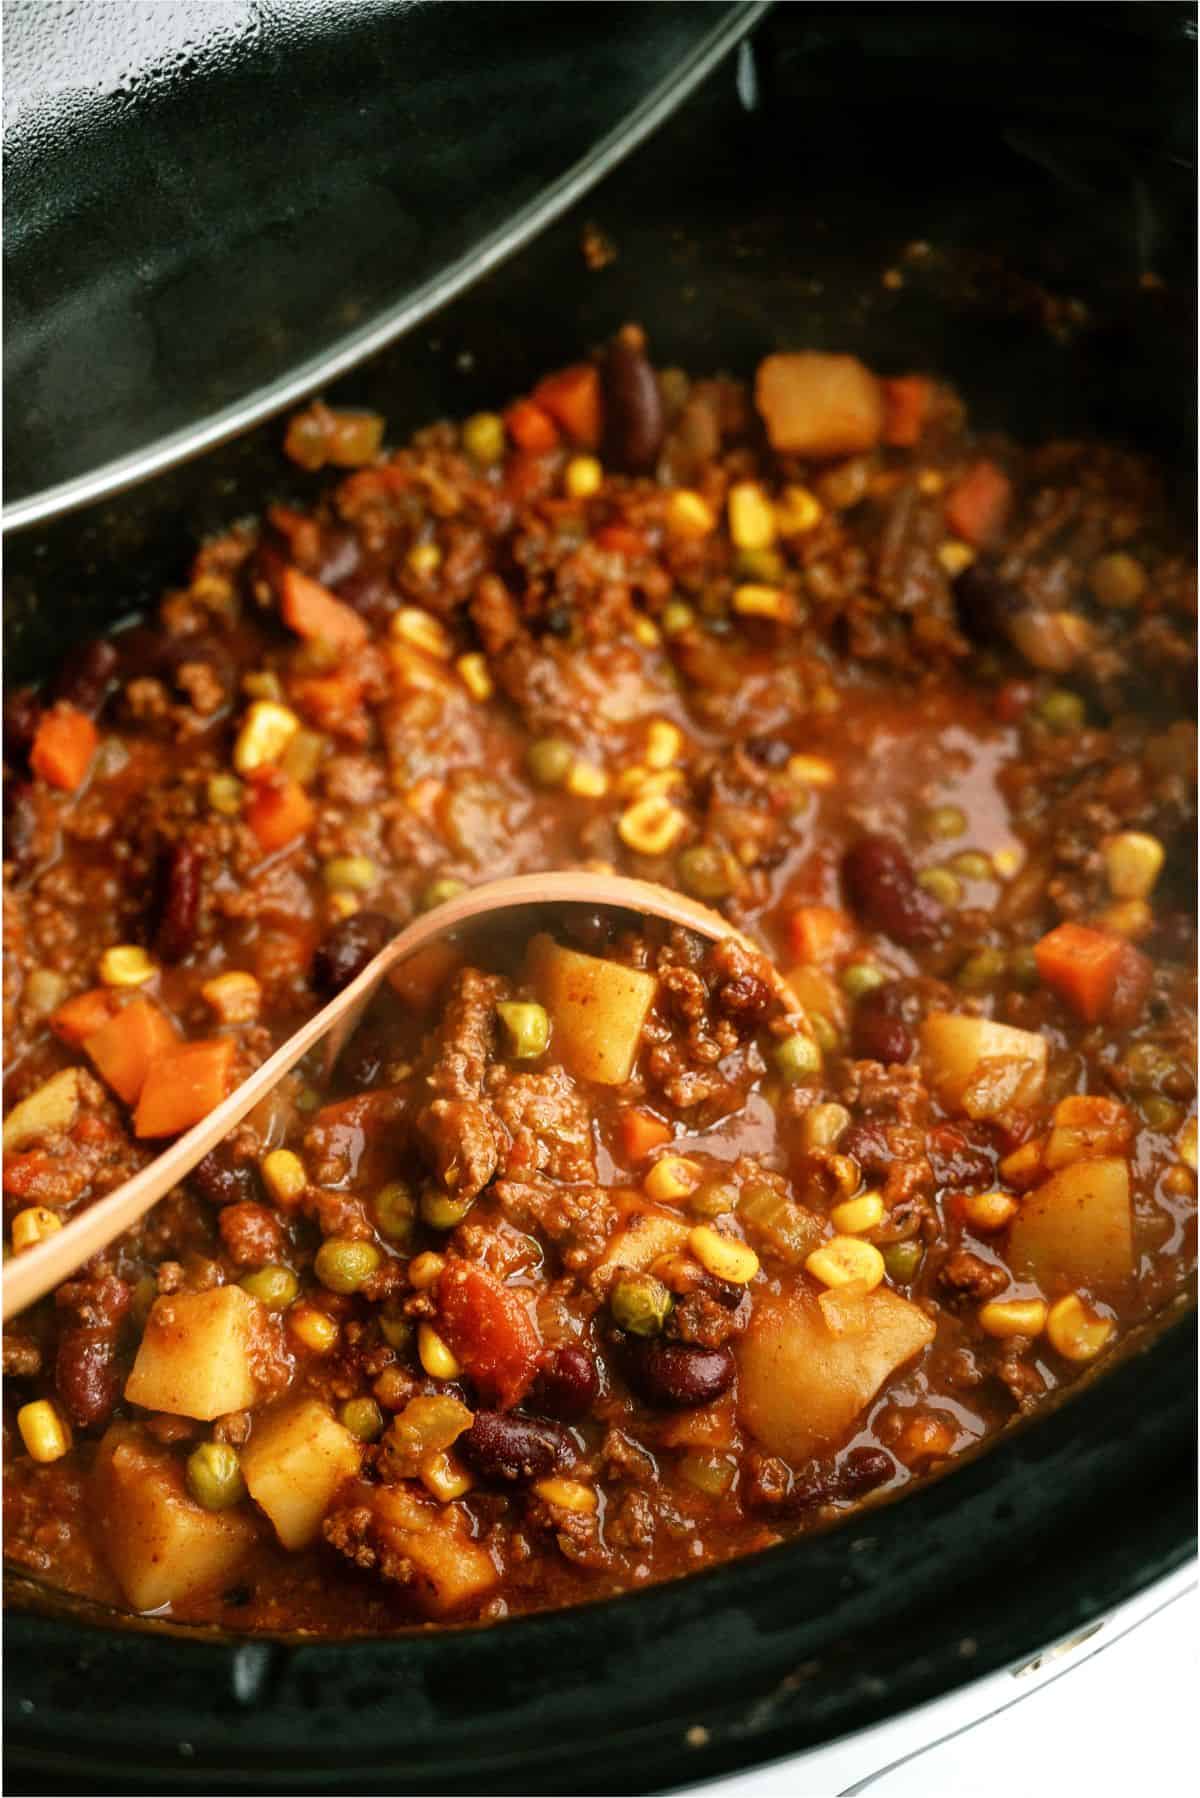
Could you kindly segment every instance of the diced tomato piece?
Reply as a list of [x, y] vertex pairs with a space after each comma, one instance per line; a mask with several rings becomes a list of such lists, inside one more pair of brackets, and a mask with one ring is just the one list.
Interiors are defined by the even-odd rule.
[[526, 1394], [538, 1370], [542, 1346], [527, 1298], [483, 1268], [458, 1259], [449, 1260], [439, 1279], [437, 1289], [439, 1312], [437, 1328], [466, 1373], [486, 1399], [504, 1410], [513, 1406]]
[[933, 389], [931, 381], [924, 376], [908, 375], [883, 381], [885, 415], [884, 416], [883, 442], [896, 447], [911, 447], [919, 441], [928, 415]]
[[156, 1060], [172, 1051], [178, 1043], [178, 1032], [169, 1017], [151, 1001], [138, 996], [113, 1016], [84, 1043], [84, 1050], [100, 1075], [126, 1104], [136, 1104], [150, 1070]]
[[547, 411], [529, 399], [518, 400], [502, 416], [510, 439], [520, 449], [531, 453], [540, 454], [554, 449], [559, 441], [559, 433], [554, 420]]
[[1125, 945], [1120, 939], [1088, 926], [1067, 922], [1048, 933], [1035, 945], [1035, 957], [1040, 979], [1088, 1023], [1095, 1023], [1105, 1016], [1113, 997]]
[[858, 938], [853, 920], [842, 909], [821, 905], [804, 905], [796, 908], [790, 919], [790, 934], [793, 951], [799, 960], [808, 964], [825, 965], [850, 950]]
[[423, 1011], [429, 1008], [448, 979], [462, 964], [464, 957], [462, 949], [451, 942], [439, 940], [428, 944], [408, 957], [387, 975], [388, 982], [400, 998], [415, 1010]]
[[43, 1175], [51, 1171], [55, 1160], [44, 1148], [36, 1148], [20, 1154], [7, 1154], [4, 1159], [2, 1189], [12, 1196], [24, 1199], [30, 1197]]
[[621, 1149], [625, 1162], [631, 1166], [636, 1166], [656, 1148], [670, 1141], [673, 1133], [669, 1124], [650, 1113], [634, 1109], [622, 1114], [619, 1126], [619, 1136]]
[[66, 791], [74, 791], [81, 785], [89, 770], [98, 740], [94, 724], [86, 714], [66, 704], [60, 704], [44, 714], [38, 725], [30, 754], [30, 764], [34, 773], [52, 785]]
[[977, 463], [956, 483], [945, 497], [944, 514], [947, 525], [953, 533], [975, 547], [986, 547], [1003, 527], [1011, 507], [1012, 489], [1009, 479], [994, 463], [985, 460]]
[[287, 566], [280, 577], [280, 600], [282, 617], [289, 627], [305, 639], [322, 641], [346, 652], [361, 648], [368, 641], [369, 631], [361, 616], [319, 583], [292, 566]]
[[140, 1094], [134, 1121], [135, 1134], [140, 1138], [178, 1135], [207, 1116], [229, 1093], [236, 1047], [232, 1038], [226, 1037], [185, 1044], [160, 1057], [151, 1066]]
[[98, 987], [81, 993], [66, 1001], [50, 1015], [49, 1024], [55, 1035], [73, 1047], [81, 1047], [87, 1039], [103, 1027], [116, 1011], [118, 1003], [112, 988]]
[[575, 442], [590, 449], [599, 446], [602, 433], [602, 408], [599, 371], [593, 364], [583, 363], [566, 368], [546, 378], [535, 388], [532, 398], [566, 433]]
[[263, 849], [268, 852], [278, 850], [307, 832], [315, 815], [312, 803], [303, 788], [286, 776], [273, 772], [256, 781], [246, 805], [246, 819]]

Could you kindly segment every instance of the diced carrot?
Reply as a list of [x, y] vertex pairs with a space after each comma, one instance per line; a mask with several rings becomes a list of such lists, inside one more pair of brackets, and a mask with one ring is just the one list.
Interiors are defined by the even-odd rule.
[[1067, 921], [1049, 932], [1035, 945], [1035, 959], [1041, 980], [1087, 1022], [1094, 1023], [1104, 1017], [1114, 994], [1125, 944], [1119, 939], [1087, 926]]
[[555, 465], [546, 457], [516, 449], [507, 459], [504, 469], [504, 484], [507, 495], [517, 504], [523, 504], [548, 496], [553, 489], [556, 481]]
[[151, 1068], [156, 1061], [171, 1052], [178, 1044], [178, 1031], [160, 1007], [145, 998], [137, 997], [113, 1016], [83, 1044], [84, 1050], [102, 1078], [126, 1104], [136, 1104]]
[[184, 1044], [152, 1063], [139, 1098], [133, 1124], [138, 1138], [178, 1135], [208, 1115], [228, 1094], [233, 1068], [236, 1043], [227, 1037]]
[[805, 905], [797, 908], [790, 917], [790, 932], [793, 951], [800, 961], [823, 966], [851, 949], [858, 937], [852, 918], [841, 909], [822, 905]]
[[61, 704], [44, 714], [37, 728], [30, 755], [30, 762], [33, 772], [52, 785], [67, 791], [75, 791], [83, 781], [89, 769], [98, 741], [95, 725], [86, 714], [66, 704]]
[[275, 771], [255, 782], [246, 805], [246, 819], [263, 849], [269, 852], [278, 850], [307, 832], [314, 818], [314, 808], [308, 796], [298, 783]]
[[885, 415], [884, 419], [883, 442], [896, 447], [910, 447], [918, 443], [927, 418], [933, 389], [930, 381], [924, 376], [908, 375], [883, 381]]
[[541, 1341], [526, 1297], [482, 1267], [459, 1259], [450, 1259], [439, 1277], [437, 1292], [439, 1311], [437, 1329], [485, 1399], [505, 1410], [520, 1402], [538, 1371]]
[[344, 669], [318, 676], [307, 676], [292, 680], [289, 687], [289, 696], [301, 713], [321, 730], [334, 733], [345, 732], [362, 719], [363, 682], [351, 669]]
[[118, 1007], [116, 995], [112, 988], [98, 987], [81, 993], [66, 1001], [51, 1014], [48, 1021], [54, 1034], [73, 1047], [79, 1048], [109, 1020]]
[[366, 624], [359, 614], [319, 583], [292, 566], [287, 566], [280, 577], [281, 614], [288, 626], [305, 639], [318, 639], [344, 651], [352, 651], [366, 644], [369, 634]]
[[627, 1165], [636, 1166], [654, 1149], [670, 1141], [673, 1133], [669, 1124], [650, 1113], [636, 1109], [624, 1112], [620, 1118], [619, 1133], [622, 1154]]
[[584, 363], [566, 368], [547, 377], [535, 388], [532, 398], [567, 434], [575, 443], [594, 449], [600, 443], [602, 432], [601, 395], [599, 373], [595, 365]]
[[975, 547], [985, 547], [1004, 525], [1012, 503], [1012, 488], [1008, 477], [994, 463], [985, 460], [977, 463], [952, 487], [945, 499], [944, 514], [947, 525], [953, 533]]
[[418, 950], [389, 972], [387, 981], [404, 1003], [419, 1011], [427, 1010], [452, 974], [464, 962], [463, 950], [452, 943], [440, 940], [431, 943]]
[[555, 449], [559, 440], [558, 428], [549, 413], [531, 400], [521, 399], [506, 410], [502, 417], [509, 436], [519, 449], [532, 453], [539, 454]]
[[7, 1153], [4, 1158], [2, 1186], [5, 1193], [20, 1199], [29, 1199], [37, 1194], [39, 1186], [62, 1165], [58, 1157], [51, 1156], [46, 1149], [38, 1147], [23, 1153]]

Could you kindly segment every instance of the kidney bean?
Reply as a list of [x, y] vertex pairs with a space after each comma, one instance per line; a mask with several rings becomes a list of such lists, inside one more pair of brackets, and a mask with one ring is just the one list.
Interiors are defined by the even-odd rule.
[[873, 1489], [891, 1479], [896, 1471], [896, 1464], [891, 1455], [879, 1448], [864, 1446], [850, 1450], [839, 1467], [839, 1485], [843, 1496], [852, 1497]]
[[1016, 614], [1025, 609], [1027, 602], [1018, 588], [981, 563], [976, 562], [967, 567], [954, 582], [954, 595], [960, 623], [966, 634], [977, 639], [994, 640], [1005, 636], [1007, 625]]
[[466, 1462], [483, 1478], [494, 1482], [517, 1483], [544, 1478], [574, 1458], [573, 1444], [568, 1433], [561, 1425], [545, 1419], [495, 1411], [480, 1411], [475, 1414], [471, 1429], [457, 1439], [456, 1448]]
[[633, 1384], [648, 1403], [669, 1408], [688, 1408], [709, 1403], [725, 1392], [733, 1382], [736, 1368], [733, 1354], [727, 1347], [711, 1348], [647, 1338], [630, 1343], [629, 1373]]
[[847, 849], [842, 866], [843, 881], [851, 906], [869, 923], [905, 947], [914, 947], [935, 942], [945, 926], [945, 910], [939, 901], [918, 885], [910, 859], [900, 842], [883, 833], [868, 833]]
[[331, 997], [350, 983], [395, 934], [395, 925], [385, 914], [362, 910], [335, 924], [317, 950], [312, 971], [313, 984], [324, 996]]
[[589, 1411], [600, 1393], [601, 1385], [599, 1370], [595, 1358], [589, 1350], [575, 1345], [567, 1345], [555, 1349], [546, 1367], [539, 1373], [531, 1393], [532, 1401], [541, 1409], [556, 1417], [583, 1415]]
[[897, 983], [889, 983], [866, 994], [855, 1006], [852, 1029], [852, 1042], [854, 1054], [859, 1057], [887, 1064], [908, 1062], [913, 1050], [913, 1039], [900, 1011], [901, 996]]
[[169, 962], [179, 961], [194, 946], [198, 932], [204, 860], [201, 850], [184, 839], [173, 845], [166, 860], [161, 878], [162, 882], [159, 921], [156, 937], [156, 946], [160, 955]]
[[230, 1158], [228, 1149], [223, 1144], [206, 1155], [196, 1164], [189, 1177], [202, 1198], [215, 1206], [223, 1206], [251, 1200], [255, 1195], [256, 1188], [253, 1169], [246, 1163], [236, 1163]]
[[116, 1360], [116, 1337], [112, 1329], [78, 1327], [67, 1327], [60, 1336], [56, 1357], [55, 1374], [56, 1389], [73, 1424], [80, 1428], [88, 1428], [106, 1421], [116, 1404], [120, 1385]]
[[3, 744], [5, 756], [15, 762], [24, 762], [29, 755], [42, 715], [42, 708], [33, 687], [22, 687], [6, 696], [3, 707]]
[[232, 691], [236, 681], [236, 667], [229, 650], [218, 638], [210, 635], [195, 635], [170, 639], [163, 648], [161, 670], [166, 677], [174, 680], [181, 668], [188, 664], [205, 663], [228, 695]]
[[993, 1177], [993, 1158], [985, 1148], [971, 1141], [959, 1127], [944, 1124], [935, 1127], [926, 1138], [926, 1152], [933, 1169], [935, 1182], [940, 1187], [967, 1188], [990, 1182]]
[[112, 643], [105, 639], [94, 639], [79, 646], [69, 653], [52, 686], [52, 698], [66, 703], [93, 718], [102, 710], [118, 668], [119, 655]]
[[645, 352], [645, 336], [637, 326], [625, 326], [608, 348], [603, 379], [608, 457], [614, 465], [634, 473], [652, 470], [664, 438], [664, 412], [657, 379]]

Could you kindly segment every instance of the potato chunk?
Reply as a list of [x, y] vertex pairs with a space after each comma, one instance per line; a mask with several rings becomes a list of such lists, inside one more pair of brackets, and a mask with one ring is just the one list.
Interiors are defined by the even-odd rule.
[[618, 1086], [630, 1078], [644, 1024], [658, 989], [657, 979], [650, 974], [561, 947], [546, 936], [539, 936], [530, 947], [531, 970], [541, 998], [551, 1016], [553, 1028], [552, 1049], [573, 1074], [602, 1084]]
[[423, 1610], [430, 1616], [443, 1616], [476, 1604], [498, 1584], [498, 1572], [486, 1549], [467, 1535], [457, 1506], [430, 1506], [403, 1487], [376, 1487], [372, 1499], [377, 1532], [392, 1552], [410, 1565], [412, 1585]]
[[1014, 1273], [1033, 1279], [1048, 1296], [1059, 1290], [1081, 1286], [1090, 1290], [1110, 1289], [1127, 1279], [1133, 1268], [1133, 1242], [1128, 1165], [1122, 1158], [1080, 1160], [1060, 1170], [1025, 1199], [1010, 1228], [1008, 1258]]
[[884, 1286], [864, 1295], [865, 1318], [861, 1332], [837, 1335], [830, 1331], [816, 1298], [804, 1285], [787, 1293], [758, 1300], [747, 1332], [738, 1346], [740, 1415], [744, 1424], [766, 1449], [794, 1463], [839, 1444], [891, 1374], [927, 1346], [935, 1334], [933, 1322], [922, 1310]]
[[978, 1119], [998, 1115], [1009, 1107], [1036, 1104], [1044, 1085], [1048, 1047], [1041, 1035], [980, 1018], [933, 1012], [921, 1027], [921, 1047], [925, 1070], [934, 1093], [946, 1109]]
[[268, 1515], [282, 1544], [289, 1549], [303, 1548], [318, 1536], [323, 1518], [339, 1486], [358, 1471], [362, 1448], [352, 1435], [315, 1399], [290, 1404], [256, 1423], [250, 1441], [242, 1453], [242, 1471], [250, 1494]]
[[754, 396], [774, 450], [820, 459], [849, 455], [875, 447], [882, 433], [884, 418], [883, 391], [877, 378], [853, 356], [811, 352], [771, 354], [759, 365]]
[[127, 1401], [151, 1409], [208, 1421], [228, 1413], [255, 1405], [259, 1391], [252, 1364], [252, 1347], [263, 1309], [239, 1286], [225, 1286], [198, 1293], [182, 1293], [158, 1299], [152, 1308], [124, 1394]]
[[97, 1539], [129, 1605], [138, 1612], [152, 1611], [228, 1580], [253, 1544], [256, 1534], [253, 1519], [244, 1511], [207, 1512], [188, 1496], [182, 1464], [170, 1452], [151, 1442], [139, 1425], [116, 1423], [108, 1431], [99, 1445], [91, 1476], [91, 1494]]
[[3, 1123], [2, 1144], [5, 1153], [22, 1148], [29, 1142], [51, 1133], [69, 1130], [76, 1121], [80, 1104], [80, 1069], [67, 1068], [54, 1075], [13, 1108]]
[[688, 1238], [690, 1224], [682, 1216], [661, 1211], [641, 1211], [612, 1237], [595, 1269], [594, 1280], [598, 1283], [605, 1280], [619, 1268], [642, 1271], [663, 1255], [682, 1249]]

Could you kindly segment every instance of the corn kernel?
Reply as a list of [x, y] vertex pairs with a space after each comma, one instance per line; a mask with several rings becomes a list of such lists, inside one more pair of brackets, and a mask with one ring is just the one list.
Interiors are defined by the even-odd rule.
[[954, 579], [976, 560], [975, 551], [967, 544], [956, 539], [948, 539], [941, 544], [936, 552], [939, 563], [946, 574]]
[[1069, 1294], [1051, 1306], [1045, 1321], [1045, 1331], [1052, 1347], [1067, 1360], [1078, 1362], [1087, 1361], [1098, 1355], [1114, 1334], [1116, 1326], [1113, 1319], [1090, 1313], [1076, 1294]]
[[280, 1205], [287, 1206], [297, 1203], [306, 1190], [308, 1179], [304, 1163], [295, 1152], [284, 1149], [277, 1149], [269, 1152], [260, 1163], [260, 1172], [270, 1194]]
[[259, 1014], [262, 996], [261, 985], [254, 975], [245, 971], [230, 971], [207, 980], [201, 987], [201, 995], [223, 1023], [239, 1023], [253, 1021]]
[[233, 754], [233, 765], [238, 774], [245, 775], [278, 763], [291, 740], [300, 727], [300, 720], [291, 709], [270, 699], [256, 700], [249, 708], [235, 743]]
[[594, 1489], [578, 1481], [562, 1478], [548, 1478], [534, 1483], [533, 1492], [546, 1503], [561, 1509], [577, 1513], [591, 1513], [597, 1509], [598, 1500]]
[[715, 1277], [739, 1285], [747, 1284], [758, 1274], [760, 1263], [756, 1254], [748, 1245], [734, 1238], [723, 1235], [710, 1225], [702, 1224], [693, 1228], [689, 1234], [688, 1243], [691, 1253], [704, 1269]]
[[360, 901], [355, 894], [345, 891], [339, 891], [329, 895], [326, 905], [327, 916], [331, 923], [337, 923], [355, 914], [360, 908]]
[[1197, 1119], [1193, 1115], [1184, 1124], [1177, 1137], [1177, 1148], [1181, 1159], [1186, 1166], [1194, 1172], [1197, 1170]]
[[639, 798], [620, 815], [617, 822], [618, 833], [625, 844], [637, 853], [648, 856], [666, 855], [685, 832], [688, 823], [685, 815], [663, 795], [650, 794]]
[[880, 1284], [885, 1274], [885, 1263], [878, 1248], [853, 1235], [836, 1235], [809, 1254], [805, 1261], [806, 1270], [824, 1285], [830, 1287], [841, 1286], [861, 1280], [868, 1292]]
[[803, 1114], [802, 1129], [806, 1148], [812, 1150], [833, 1148], [851, 1122], [851, 1113], [842, 1105], [832, 1102], [812, 1106]]
[[425, 1372], [432, 1378], [450, 1380], [457, 1378], [461, 1372], [461, 1366], [441, 1336], [428, 1322], [421, 1322], [418, 1331], [418, 1355]]
[[659, 645], [661, 641], [661, 633], [654, 621], [644, 615], [640, 614], [634, 617], [632, 628], [632, 634], [636, 641], [644, 647], [653, 648]]
[[428, 1289], [438, 1280], [445, 1266], [444, 1257], [432, 1251], [427, 1251], [413, 1258], [408, 1267], [408, 1276], [411, 1286], [418, 1290]]
[[1018, 1336], [1034, 1337], [1041, 1333], [1047, 1319], [1047, 1307], [1044, 1301], [1037, 1299], [1022, 1300], [993, 1300], [982, 1305], [978, 1314], [979, 1324], [986, 1333], [998, 1339], [1006, 1339]]
[[939, 470], [933, 469], [925, 469], [920, 472], [917, 483], [918, 491], [925, 496], [933, 496], [943, 491], [945, 484], [945, 478]]
[[734, 484], [729, 491], [727, 505], [730, 535], [737, 548], [744, 550], [767, 549], [776, 538], [776, 521], [771, 504], [760, 486], [751, 480]]
[[651, 721], [647, 729], [644, 756], [646, 766], [655, 770], [667, 770], [676, 761], [683, 747], [683, 735], [676, 725], [666, 720], [656, 719]]
[[694, 1190], [702, 1179], [702, 1170], [698, 1164], [684, 1157], [668, 1155], [656, 1161], [645, 1177], [643, 1187], [648, 1197], [659, 1203], [674, 1203]]
[[778, 530], [786, 536], [807, 534], [818, 525], [824, 515], [823, 507], [815, 495], [808, 489], [797, 485], [788, 485], [774, 508]]
[[663, 633], [669, 637], [679, 636], [690, 630], [695, 621], [695, 614], [693, 608], [682, 600], [670, 600], [663, 609], [661, 622]]
[[622, 795], [640, 798], [668, 793], [685, 784], [683, 772], [677, 768], [651, 770], [642, 764], [621, 770], [616, 781], [616, 791]]
[[473, 1481], [470, 1475], [456, 1459], [443, 1449], [426, 1455], [420, 1462], [418, 1470], [422, 1482], [431, 1495], [443, 1503], [448, 1503], [465, 1495], [472, 1487]]
[[450, 637], [440, 622], [424, 609], [415, 607], [401, 607], [393, 616], [389, 628], [391, 636], [398, 641], [411, 646], [439, 660], [449, 661], [454, 650]]
[[737, 587], [732, 596], [733, 610], [741, 616], [764, 618], [779, 622], [787, 622], [793, 616], [793, 604], [790, 594], [781, 589], [749, 582]]
[[283, 688], [277, 673], [268, 670], [250, 672], [244, 675], [241, 682], [241, 688], [245, 695], [251, 699], [278, 702], [283, 700]]
[[318, 773], [328, 747], [328, 740], [324, 735], [302, 727], [295, 733], [284, 752], [280, 765], [284, 774], [302, 786], [310, 786]]
[[1020, 870], [1024, 861], [1023, 851], [1016, 847], [1003, 847], [995, 851], [992, 856], [992, 865], [997, 875], [1002, 879], [1010, 879]]
[[1152, 909], [1145, 899], [1124, 899], [1109, 907], [1101, 915], [1099, 921], [1104, 928], [1130, 941], [1138, 941], [1152, 931], [1154, 922]]
[[363, 854], [333, 857], [322, 866], [322, 878], [327, 891], [366, 892], [376, 885], [380, 873], [374, 861]]
[[825, 758], [806, 754], [795, 754], [789, 758], [786, 767], [787, 777], [795, 783], [810, 787], [829, 787], [836, 782], [836, 770], [833, 764]]
[[965, 1196], [962, 1202], [963, 1214], [974, 1229], [985, 1233], [998, 1231], [1005, 1227], [1016, 1214], [1019, 1208], [1017, 1201], [1009, 1195], [1000, 1191]]
[[609, 782], [607, 773], [602, 769], [584, 761], [580, 760], [573, 763], [569, 770], [564, 784], [567, 790], [579, 797], [596, 798], [604, 796], [608, 789]]
[[132, 945], [119, 945], [106, 950], [99, 960], [99, 976], [104, 985], [119, 988], [131, 988], [140, 986], [154, 977], [158, 970], [154, 963], [142, 948]]
[[715, 529], [716, 519], [710, 507], [700, 494], [692, 490], [680, 489], [672, 493], [667, 509], [667, 524], [670, 531], [679, 537], [700, 539], [709, 535]]
[[836, 1231], [840, 1234], [858, 1236], [878, 1227], [885, 1215], [885, 1206], [881, 1195], [877, 1192], [869, 1192], [840, 1203], [831, 1210], [830, 1217]]
[[999, 1161], [999, 1172], [1007, 1183], [1023, 1190], [1035, 1184], [1042, 1174], [1045, 1149], [1045, 1139], [1029, 1141]]
[[34, 1246], [62, 1228], [62, 1222], [55, 1212], [44, 1206], [33, 1206], [20, 1211], [13, 1217], [11, 1225], [11, 1237], [13, 1252], [19, 1253]]
[[243, 784], [233, 775], [220, 773], [209, 777], [206, 790], [208, 803], [211, 809], [224, 816], [238, 816], [242, 810]]
[[57, 1461], [69, 1452], [72, 1442], [70, 1427], [52, 1402], [45, 1400], [38, 1400], [21, 1407], [17, 1414], [18, 1429], [27, 1452], [36, 1463], [47, 1464]]
[[1109, 889], [1115, 898], [1121, 900], [1148, 900], [1164, 862], [1164, 847], [1157, 838], [1146, 833], [1129, 831], [1119, 833], [1108, 839], [1103, 848]]
[[482, 412], [469, 417], [463, 425], [461, 435], [463, 447], [474, 459], [486, 466], [499, 462], [504, 455], [506, 438], [502, 419], [496, 413]]
[[485, 656], [477, 651], [459, 656], [456, 662], [456, 666], [462, 681], [473, 698], [482, 703], [491, 698], [494, 693], [494, 683], [490, 674]]
[[328, 1354], [337, 1343], [340, 1333], [340, 1328], [336, 1320], [324, 1311], [312, 1306], [305, 1305], [291, 1309], [287, 1315], [288, 1327], [300, 1342], [315, 1354]]
[[421, 580], [432, 578], [442, 563], [442, 552], [435, 542], [421, 542], [412, 546], [405, 559], [407, 570]]
[[600, 462], [593, 456], [575, 456], [568, 462], [565, 471], [564, 482], [568, 495], [575, 499], [585, 499], [595, 494], [603, 484], [604, 474]]

